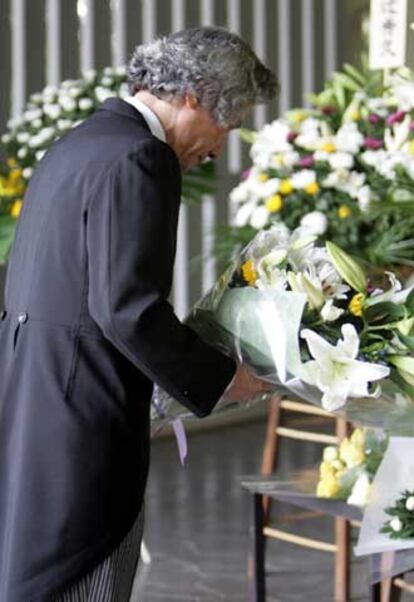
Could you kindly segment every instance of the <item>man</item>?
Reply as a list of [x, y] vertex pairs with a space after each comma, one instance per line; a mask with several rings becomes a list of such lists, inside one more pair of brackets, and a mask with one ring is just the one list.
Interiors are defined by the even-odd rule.
[[6, 281], [5, 307], [0, 322], [0, 601], [7, 602], [82, 600], [99, 602], [128, 600], [139, 553], [142, 524], [142, 504], [149, 463], [149, 410], [154, 381], [200, 417], [209, 414], [223, 394], [236, 398], [251, 397], [265, 387], [235, 362], [202, 342], [196, 334], [178, 321], [167, 301], [171, 285], [180, 197], [181, 172], [209, 157], [218, 157], [228, 131], [237, 126], [256, 101], [274, 96], [277, 81], [240, 38], [220, 28], [194, 28], [137, 48], [129, 65], [130, 99], [108, 99], [95, 114], [51, 147], [32, 177], [18, 225]]

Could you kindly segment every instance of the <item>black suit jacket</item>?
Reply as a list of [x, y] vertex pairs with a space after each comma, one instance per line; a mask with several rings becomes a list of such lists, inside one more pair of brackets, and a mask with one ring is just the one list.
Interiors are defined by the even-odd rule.
[[234, 374], [235, 363], [201, 341], [195, 333], [179, 322], [167, 300], [172, 280], [181, 180], [178, 159], [170, 147], [153, 136], [135, 108], [119, 99], [108, 99], [96, 113], [55, 144], [41, 162], [30, 183], [17, 229], [6, 281], [5, 307], [0, 322], [0, 602], [48, 601], [108, 555], [127, 533], [140, 509], [147, 477], [149, 457], [149, 406], [154, 381], [200, 417], [209, 414]]

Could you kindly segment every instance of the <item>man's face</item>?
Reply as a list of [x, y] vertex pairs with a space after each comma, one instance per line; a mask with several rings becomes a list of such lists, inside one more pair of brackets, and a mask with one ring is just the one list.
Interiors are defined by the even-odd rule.
[[221, 151], [228, 132], [235, 127], [240, 127], [240, 124], [236, 124], [232, 127], [224, 127], [217, 125], [206, 109], [201, 106], [191, 97], [187, 97], [178, 112], [176, 123], [173, 147], [177, 154], [183, 170], [186, 170], [199, 164], [207, 158], [217, 158]]

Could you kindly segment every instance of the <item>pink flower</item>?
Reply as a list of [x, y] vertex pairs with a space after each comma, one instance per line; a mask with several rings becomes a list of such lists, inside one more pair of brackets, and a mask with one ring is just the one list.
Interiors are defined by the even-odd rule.
[[373, 113], [369, 115], [368, 120], [371, 124], [377, 124], [380, 120], [381, 119], [378, 115]]
[[294, 132], [291, 132], [289, 133], [287, 138], [288, 142], [293, 142], [296, 138], [298, 135], [298, 134]]
[[366, 137], [364, 140], [364, 145], [365, 147], [373, 150], [377, 150], [383, 146], [383, 141], [373, 137]]
[[249, 176], [251, 170], [249, 169], [244, 170], [241, 174], [241, 180], [246, 180]]
[[410, 131], [414, 131], [414, 121], [412, 121], [409, 126]]
[[400, 122], [405, 118], [406, 112], [401, 110], [391, 114], [386, 118], [385, 123], [388, 127], [398, 122]]
[[336, 108], [331, 106], [325, 106], [327, 107], [323, 107], [322, 110], [323, 114], [328, 115], [328, 116], [333, 114], [336, 113]]
[[304, 157], [298, 162], [299, 167], [306, 168], [311, 167], [314, 165], [315, 161], [312, 155], [309, 155]]

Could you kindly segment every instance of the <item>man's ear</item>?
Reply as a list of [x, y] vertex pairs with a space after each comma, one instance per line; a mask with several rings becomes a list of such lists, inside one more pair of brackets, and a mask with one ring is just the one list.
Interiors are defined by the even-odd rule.
[[185, 103], [187, 107], [194, 110], [195, 109], [199, 106], [199, 102], [197, 98], [192, 94], [189, 93], [185, 95]]

